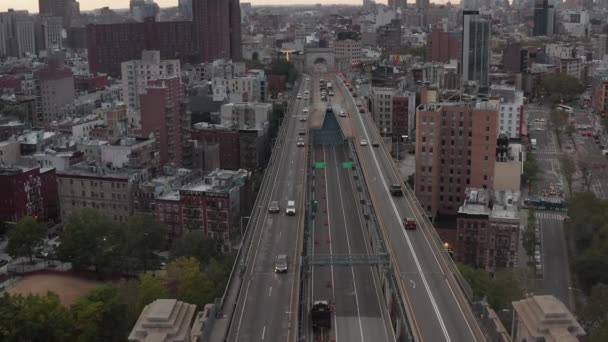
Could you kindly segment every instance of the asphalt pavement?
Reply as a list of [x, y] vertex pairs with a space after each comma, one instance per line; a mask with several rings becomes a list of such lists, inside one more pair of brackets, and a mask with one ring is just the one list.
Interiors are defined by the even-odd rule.
[[[407, 190], [404, 197], [397, 198], [389, 196], [388, 185], [400, 181], [388, 153], [383, 147], [359, 146], [359, 153], [363, 166], [363, 170], [378, 217], [391, 253], [392, 261], [400, 280], [400, 288], [414, 316], [413, 328], [423, 341], [484, 341], [485, 339], [475, 320], [471, 310], [446, 263], [447, 252], [441, 250], [434, 229], [424, 215], [413, 194]], [[333, 101], [342, 101], [342, 107], [349, 111], [353, 128], [360, 138], [364, 138], [369, 141], [381, 140], [369, 114], [358, 115], [353, 99], [341, 83], [336, 92], [342, 94]], [[416, 219], [419, 227], [415, 230], [403, 230], [401, 218], [410, 216]]]
[[573, 309], [573, 303], [571, 294], [569, 289], [571, 285], [568, 258], [563, 221], [565, 213], [550, 211], [537, 211], [536, 214], [541, 232], [543, 269], [543, 286], [546, 292], [553, 295], [564, 303], [568, 308]]
[[[299, 136], [297, 132], [307, 128], [307, 122], [300, 122], [297, 117], [308, 104], [306, 100], [298, 100], [284, 121], [288, 126], [284, 144], [277, 165], [268, 165], [275, 168], [272, 178], [270, 193], [262, 202], [262, 216], [252, 242], [251, 253], [246, 270], [228, 338], [229, 341], [279, 341], [294, 338], [297, 331], [297, 300], [299, 288], [299, 257], [301, 246], [300, 239], [304, 212], [303, 201], [304, 179], [306, 164], [306, 147], [297, 147], [296, 143]], [[274, 272], [275, 257], [279, 254], [287, 254], [289, 267], [288, 273], [278, 274]], [[288, 200], [295, 200], [297, 210], [295, 216], [285, 216], [285, 208]], [[280, 201], [281, 213], [268, 213], [269, 201]], [[301, 94], [310, 85], [303, 81], [300, 90]]]
[[[379, 284], [375, 278], [371, 266], [318, 266], [313, 269], [313, 300], [328, 300], [333, 303], [335, 309], [329, 338], [338, 341], [351, 341], [355, 342], [374, 341], [395, 341]], [[369, 254], [367, 239], [363, 226], [364, 222], [355, 194], [350, 168], [344, 168], [342, 163], [349, 161], [347, 148], [344, 144], [335, 146], [315, 146], [315, 162], [325, 162], [325, 168], [315, 170], [315, 198], [319, 203], [319, 211], [313, 222], [314, 255], [324, 254], [342, 255], [357, 254]]]

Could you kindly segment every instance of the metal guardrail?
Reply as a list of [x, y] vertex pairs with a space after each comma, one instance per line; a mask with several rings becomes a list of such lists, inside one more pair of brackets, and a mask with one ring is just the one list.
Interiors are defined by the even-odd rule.
[[[362, 172], [362, 166], [356, 151], [355, 143], [351, 140], [349, 143], [349, 148], [353, 162], [356, 167], [354, 171], [354, 178], [362, 183], [359, 187], [364, 196], [363, 201], [369, 204], [370, 209], [368, 213], [363, 213], [369, 215], [368, 223], [371, 227], [376, 241], [375, 248], [378, 250], [375, 252], [385, 254], [390, 257], [383, 234], [379, 225], [377, 217], [374, 210], [367, 182]], [[402, 297], [399, 295], [396, 298], [398, 303], [397, 307], [399, 311], [399, 315], [404, 319], [407, 326], [406, 332], [408, 341], [418, 341], [417, 337], [413, 332], [411, 322], [412, 313]], [[398, 278], [393, 265], [384, 269], [388, 279], [388, 285], [395, 294], [400, 293]]]
[[326, 255], [321, 255], [307, 256], [303, 258], [303, 267], [337, 265], [341, 266], [366, 265], [390, 265], [390, 256], [386, 254], [369, 255], [363, 254], [353, 254], [343, 255], [330, 254]]
[[[264, 202], [268, 192], [268, 184], [273, 173], [272, 168], [281, 154], [285, 138], [290, 122], [285, 120], [293, 107], [296, 100], [292, 95], [284, 112], [284, 116], [269, 161], [265, 170], [260, 189], [264, 189], [258, 195], [254, 203], [252, 212], [244, 231], [241, 246], [237, 252], [226, 287], [220, 299], [216, 301], [219, 307], [217, 311], [218, 315], [224, 312], [225, 300], [234, 280], [236, 272], [243, 274], [249, 259], [249, 253], [251, 249], [252, 236], [255, 235], [255, 230], [250, 229], [251, 226], [256, 227], [259, 221], [261, 207], [259, 201]], [[232, 317], [234, 310], [230, 314], [229, 324], [225, 332], [224, 340], [226, 340], [232, 324]], [[242, 279], [240, 279], [236, 300], [233, 307], [235, 310], [241, 291]], [[301, 79], [297, 79], [294, 89], [299, 89]]]

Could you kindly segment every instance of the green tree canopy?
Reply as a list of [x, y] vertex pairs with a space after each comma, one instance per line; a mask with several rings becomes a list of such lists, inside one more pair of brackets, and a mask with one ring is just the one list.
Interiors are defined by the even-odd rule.
[[29, 257], [31, 262], [37, 249], [43, 246], [44, 240], [46, 233], [44, 226], [37, 222], [31, 216], [26, 216], [21, 219], [11, 233], [7, 247], [7, 253], [13, 257]]
[[59, 342], [72, 340], [73, 333], [72, 326], [73, 322], [69, 313], [68, 309], [62, 306], [57, 295], [50, 293], [44, 296], [33, 295], [25, 296], [16, 295], [12, 296], [5, 293], [0, 300], [0, 340], [8, 342], [37, 341]]
[[569, 193], [572, 194], [573, 192], [572, 185], [573, 187], [573, 178], [576, 171], [576, 165], [572, 159], [572, 158], [565, 154], [560, 155], [560, 165], [562, 173], [565, 179], [568, 186]]
[[536, 242], [536, 210], [532, 208], [528, 210], [527, 226], [524, 234], [523, 241], [523, 245], [529, 258], [533, 258]]
[[130, 302], [120, 295], [120, 288], [113, 285], [103, 285], [92, 290], [86, 296], [76, 301], [71, 307], [71, 311], [74, 318], [77, 341], [88, 342], [115, 342], [119, 342], [124, 341], [133, 324], [133, 319], [129, 317], [129, 310], [128, 306]]
[[183, 257], [195, 257], [200, 263], [204, 265], [208, 263], [212, 257], [220, 255], [219, 254], [216, 247], [216, 242], [215, 240], [205, 236], [203, 232], [199, 231], [193, 231], [188, 233], [181, 239], [174, 242], [170, 253], [171, 260]]
[[541, 87], [545, 93], [546, 93], [555, 101], [568, 101], [575, 98], [581, 94], [585, 88], [583, 84], [576, 78], [564, 73], [560, 73], [558, 74], [551, 74], [544, 77], [541, 83]]
[[192, 304], [196, 304], [198, 308], [202, 308], [206, 304], [210, 303], [214, 300], [215, 287], [208, 275], [200, 271], [200, 264], [196, 258], [188, 257], [182, 257], [170, 262], [167, 267], [166, 285], [172, 297]]
[[533, 154], [526, 154], [526, 159], [524, 163], [523, 168], [522, 181], [531, 185], [538, 180], [539, 167], [537, 162]]
[[138, 288], [138, 306], [140, 310], [144, 307], [152, 302], [157, 299], [169, 298], [169, 294], [162, 281], [159, 277], [156, 277], [151, 274], [145, 273], [140, 276], [140, 280]]
[[59, 248], [59, 255], [62, 260], [71, 262], [73, 267], [77, 269], [83, 269], [91, 267], [96, 271], [115, 271], [121, 268], [124, 261], [121, 257], [121, 247], [124, 242], [123, 232], [116, 227], [109, 219], [93, 209], [86, 208], [74, 212], [70, 218], [62, 234], [62, 243]]
[[459, 264], [459, 268], [463, 276], [471, 286], [473, 290], [476, 299], [481, 299], [485, 298], [490, 306], [497, 312], [511, 307], [511, 302], [520, 299], [524, 297], [524, 293], [517, 279], [513, 270], [500, 270], [495, 273], [492, 279], [488, 272], [482, 269], [476, 269], [465, 265]]
[[155, 268], [158, 266], [158, 257], [155, 252], [159, 251], [163, 245], [165, 228], [158, 223], [152, 215], [135, 214], [129, 217], [124, 233], [124, 255], [132, 259], [137, 261], [137, 268], [144, 271], [149, 270], [151, 266]]

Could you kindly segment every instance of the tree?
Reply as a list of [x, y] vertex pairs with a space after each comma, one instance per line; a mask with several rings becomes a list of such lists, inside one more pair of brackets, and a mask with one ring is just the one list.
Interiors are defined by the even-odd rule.
[[180, 300], [196, 305], [200, 308], [213, 301], [213, 295], [215, 290], [214, 285], [211, 281], [208, 276], [200, 271], [200, 264], [197, 259], [190, 257], [182, 257], [170, 262], [167, 268], [167, 274], [165, 284], [171, 296]]
[[70, 218], [62, 234], [62, 243], [59, 248], [59, 258], [65, 261], [71, 262], [73, 267], [77, 269], [85, 269], [91, 267], [96, 271], [115, 271], [122, 268], [124, 260], [121, 256], [121, 246], [124, 242], [123, 236], [117, 228], [109, 219], [93, 209], [86, 208], [74, 212]]
[[11, 233], [7, 247], [7, 253], [13, 257], [29, 257], [31, 263], [33, 261], [33, 256], [38, 248], [44, 245], [43, 244], [46, 233], [45, 228], [33, 218], [29, 216], [26, 216], [21, 219]]
[[486, 299], [489, 305], [497, 312], [510, 307], [512, 301], [523, 298], [524, 293], [517, 279], [513, 270], [500, 270], [495, 273], [492, 279], [489, 273], [482, 269], [476, 269], [469, 266], [460, 264], [458, 267], [463, 276], [471, 286], [474, 292], [474, 296], [477, 300]]
[[550, 96], [553, 101], [568, 101], [580, 95], [585, 89], [584, 85], [576, 78], [564, 73], [560, 73], [558, 74], [546, 75], [541, 83], [541, 89]]
[[106, 342], [119, 342], [124, 341], [133, 324], [132, 320], [129, 316], [129, 307], [130, 302], [120, 295], [120, 288], [113, 285], [103, 285], [92, 290], [86, 296], [79, 299], [72, 305], [71, 310], [74, 320], [74, 324], [77, 335], [77, 341], [88, 342]]
[[583, 178], [583, 182], [584, 190], [588, 192], [591, 188], [591, 170], [593, 163], [592, 158], [588, 155], [580, 155], [577, 160], [578, 162], [578, 166], [581, 172]]
[[458, 267], [461, 273], [471, 287], [473, 291], [474, 297], [477, 301], [484, 299], [491, 285], [492, 280], [491, 279], [489, 273], [481, 269], [477, 269], [467, 265], [459, 264]]
[[187, 233], [183, 238], [174, 242], [170, 254], [170, 259], [172, 260], [183, 257], [194, 257], [203, 265], [207, 264], [212, 257], [220, 255], [219, 254], [216, 247], [216, 242], [214, 239], [207, 237], [202, 231], [194, 231], [190, 233]]
[[568, 113], [564, 111], [559, 110], [555, 110], [550, 113], [550, 120], [551, 126], [557, 139], [558, 144], [561, 148], [562, 141], [561, 143], [561, 133], [567, 125], [568, 121]]
[[527, 225], [523, 239], [523, 245], [529, 258], [533, 258], [534, 254], [536, 242], [536, 210], [532, 208], [528, 212]]
[[538, 177], [539, 169], [538, 164], [533, 154], [526, 154], [526, 159], [524, 163], [523, 168], [522, 181], [530, 186], [537, 181]]
[[560, 157], [560, 161], [561, 171], [565, 179], [568, 186], [568, 190], [571, 195], [573, 192], [572, 185], [573, 187], [573, 178], [576, 171], [576, 166], [572, 159], [567, 154], [562, 154]]
[[57, 295], [50, 292], [43, 296], [35, 295], [24, 296], [4, 294], [0, 301], [0, 340], [8, 342], [33, 341], [44, 341], [53, 342], [68, 341], [72, 340], [73, 332], [73, 322], [68, 310], [62, 305]]
[[578, 313], [579, 322], [584, 326], [588, 333], [590, 333], [594, 330], [600, 327], [608, 325], [608, 314], [606, 310], [608, 306], [608, 285], [601, 283], [599, 283], [591, 289], [589, 297], [587, 298], [583, 307]]
[[138, 289], [138, 306], [140, 311], [144, 306], [149, 304], [155, 300], [169, 297], [167, 289], [165, 288], [161, 279], [150, 274], [141, 274]]
[[125, 230], [124, 237], [124, 255], [138, 262], [137, 268], [145, 271], [149, 269], [154, 263], [158, 264], [158, 257], [155, 252], [159, 251], [162, 247], [163, 243], [164, 228], [155, 220], [153, 216], [141, 214], [135, 214], [129, 217]]

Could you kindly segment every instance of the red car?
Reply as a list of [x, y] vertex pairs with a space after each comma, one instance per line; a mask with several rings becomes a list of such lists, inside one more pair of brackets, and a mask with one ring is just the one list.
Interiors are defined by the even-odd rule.
[[413, 218], [409, 217], [405, 217], [407, 218], [403, 218], [403, 225], [405, 229], [409, 229], [414, 230], [416, 229], [417, 225], [416, 221]]

